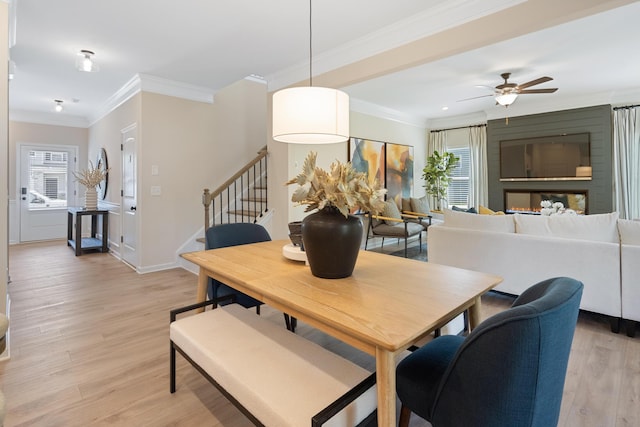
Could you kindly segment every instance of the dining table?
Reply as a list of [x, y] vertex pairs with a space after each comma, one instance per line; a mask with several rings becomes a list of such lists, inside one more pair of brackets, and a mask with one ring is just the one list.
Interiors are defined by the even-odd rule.
[[395, 370], [399, 355], [434, 331], [468, 310], [469, 326], [472, 330], [480, 322], [481, 296], [501, 282], [502, 278], [495, 275], [368, 251], [360, 250], [352, 276], [339, 279], [327, 279], [314, 276], [304, 262], [291, 260], [283, 256], [283, 247], [290, 243], [287, 239], [185, 253], [180, 256], [200, 267], [195, 302], [205, 302], [209, 277], [219, 281], [375, 357], [378, 406], [378, 425], [388, 427], [396, 425], [396, 397]]

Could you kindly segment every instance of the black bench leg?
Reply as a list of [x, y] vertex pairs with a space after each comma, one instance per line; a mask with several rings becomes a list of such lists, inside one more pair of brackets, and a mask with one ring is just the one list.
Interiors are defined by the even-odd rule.
[[297, 318], [287, 315], [289, 314], [284, 313], [285, 322], [287, 330], [288, 330], [294, 333], [297, 326]]
[[176, 391], [176, 351], [174, 346], [172, 342], [170, 344], [170, 392], [173, 393]]
[[627, 336], [632, 338], [635, 337], [636, 330], [636, 326], [637, 322], [632, 320], [627, 320], [626, 323], [626, 328]]
[[616, 334], [619, 333], [621, 320], [620, 318], [612, 317], [611, 316], [610, 322], [611, 332]]

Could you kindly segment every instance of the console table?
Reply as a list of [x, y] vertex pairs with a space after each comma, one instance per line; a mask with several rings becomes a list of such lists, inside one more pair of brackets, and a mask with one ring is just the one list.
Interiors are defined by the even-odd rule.
[[[75, 207], [68, 207], [68, 246], [71, 246], [75, 251], [76, 256], [81, 255], [87, 251], [91, 251], [96, 250], [102, 252], [108, 252], [108, 210], [87, 210], [83, 208]], [[82, 238], [82, 220], [84, 216], [91, 216], [91, 233], [89, 238]], [[102, 226], [101, 239], [97, 238], [97, 220], [100, 215], [102, 218]], [[75, 240], [74, 237], [74, 222], [75, 224]]]

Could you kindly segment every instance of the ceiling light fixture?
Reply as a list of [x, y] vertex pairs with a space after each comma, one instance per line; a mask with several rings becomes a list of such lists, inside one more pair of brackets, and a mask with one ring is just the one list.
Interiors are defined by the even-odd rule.
[[55, 106], [54, 108], [56, 112], [62, 112], [63, 108], [63, 101], [58, 99], [56, 99], [55, 101], [54, 99]]
[[507, 107], [512, 104], [514, 103], [518, 96], [518, 94], [513, 92], [509, 92], [505, 93], [501, 93], [496, 95], [495, 98], [496, 102], [501, 105]]
[[312, 76], [312, 9], [311, 0], [309, 0], [309, 86], [289, 88], [278, 91], [273, 96], [273, 139], [280, 142], [299, 144], [324, 144], [344, 142], [349, 139], [349, 98], [347, 94], [335, 89], [320, 87], [313, 87]]
[[77, 55], [76, 63], [76, 67], [79, 71], [88, 72], [95, 72], [99, 71], [99, 68], [92, 57], [96, 54], [92, 51], [86, 50], [81, 50]]

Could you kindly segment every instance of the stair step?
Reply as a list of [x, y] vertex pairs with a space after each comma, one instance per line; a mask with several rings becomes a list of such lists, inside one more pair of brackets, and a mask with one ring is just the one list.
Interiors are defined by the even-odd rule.
[[258, 216], [261, 212], [260, 211], [248, 210], [243, 210], [245, 211], [239, 210], [231, 210], [227, 213], [231, 216], [242, 216], [254, 218]]
[[248, 202], [262, 203], [266, 203], [267, 201], [267, 199], [262, 197], [255, 197], [251, 196], [249, 197], [240, 199], [243, 201]]

